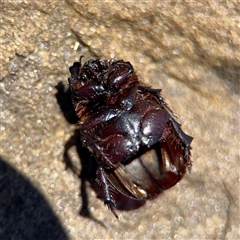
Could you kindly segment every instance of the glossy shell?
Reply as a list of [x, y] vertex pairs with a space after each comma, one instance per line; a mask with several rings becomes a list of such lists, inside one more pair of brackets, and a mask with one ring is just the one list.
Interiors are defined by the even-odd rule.
[[73, 105], [76, 113], [79, 119], [78, 126], [80, 133], [80, 138], [83, 145], [93, 154], [96, 159], [98, 164], [97, 173], [97, 181], [99, 185], [99, 192], [98, 196], [104, 201], [116, 216], [115, 208], [122, 209], [134, 209], [144, 204], [147, 199], [154, 197], [164, 190], [169, 188], [176, 184], [183, 176], [188, 168], [189, 172], [192, 165], [190, 157], [190, 145], [193, 138], [187, 135], [181, 130], [180, 126], [176, 121], [172, 112], [160, 95], [161, 90], [148, 88], [140, 84], [137, 76], [131, 64], [120, 60], [114, 60], [92, 59], [88, 61], [81, 67], [81, 57], [79, 62], [75, 62], [70, 69], [71, 76], [69, 81]]

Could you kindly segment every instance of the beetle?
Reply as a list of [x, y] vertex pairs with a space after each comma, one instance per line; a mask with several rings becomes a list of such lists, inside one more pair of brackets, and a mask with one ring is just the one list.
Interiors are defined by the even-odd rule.
[[187, 170], [190, 172], [192, 165], [190, 149], [193, 138], [183, 132], [174, 114], [162, 98], [160, 89], [153, 89], [140, 83], [131, 63], [122, 60], [90, 59], [82, 66], [82, 57], [69, 68], [71, 75], [68, 80], [71, 93], [72, 103], [79, 120], [77, 126], [80, 132], [80, 139], [83, 146], [87, 148], [97, 161], [96, 180], [99, 186], [99, 196], [118, 219], [115, 209], [134, 209], [144, 204], [146, 200], [150, 199], [179, 182]]

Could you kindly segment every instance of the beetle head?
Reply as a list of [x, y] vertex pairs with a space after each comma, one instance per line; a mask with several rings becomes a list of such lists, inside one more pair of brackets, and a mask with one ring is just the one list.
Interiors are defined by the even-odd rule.
[[104, 80], [104, 76], [105, 74], [108, 70], [110, 63], [110, 62], [111, 61], [107, 60], [91, 59], [84, 64], [80, 71], [80, 78], [84, 83], [97, 82], [101, 82]]

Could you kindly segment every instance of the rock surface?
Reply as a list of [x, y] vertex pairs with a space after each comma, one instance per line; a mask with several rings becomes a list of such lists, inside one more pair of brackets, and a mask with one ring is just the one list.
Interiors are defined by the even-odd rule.
[[[238, 1], [206, 1], [202, 4], [197, 1], [168, 3], [164, 1], [142, 1], [138, 3], [133, 1], [88, 1], [69, 0], [65, 1], [2, 1], [1, 6], [1, 41], [0, 104], [1, 108], [0, 131], [0, 165], [0, 239], [8, 239], [13, 236], [17, 239], [35, 238], [40, 239], [56, 236], [63, 239], [239, 239], [239, 115], [240, 44], [239, 5]], [[87, 185], [87, 191], [92, 218], [84, 218], [78, 214], [82, 204], [80, 196], [80, 179], [69, 170], [66, 170], [63, 161], [64, 146], [76, 128], [67, 122], [62, 113], [55, 97], [56, 91], [55, 86], [62, 81], [67, 87], [68, 67], [79, 58], [80, 54], [85, 56], [84, 61], [92, 57], [123, 59], [131, 62], [143, 82], [155, 88], [161, 88], [163, 96], [168, 104], [177, 114], [185, 132], [194, 137], [192, 155], [194, 163], [192, 173], [186, 175], [180, 183], [137, 210], [126, 212], [118, 212], [121, 220], [116, 219], [102, 202], [96, 198], [96, 194], [91, 187]], [[28, 183], [45, 200], [42, 209], [52, 210], [54, 216], [48, 222], [43, 219], [48, 217], [36, 206], [38, 198], [26, 193]], [[26, 217], [42, 224], [41, 228], [33, 234], [34, 224], [28, 224]], [[75, 165], [79, 164], [77, 152], [72, 148], [70, 152]], [[57, 234], [48, 235], [52, 221], [60, 222], [52, 228]]]

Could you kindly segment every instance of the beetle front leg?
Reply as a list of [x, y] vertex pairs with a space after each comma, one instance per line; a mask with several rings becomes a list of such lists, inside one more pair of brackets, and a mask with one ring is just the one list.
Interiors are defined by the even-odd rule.
[[155, 96], [159, 102], [166, 111], [170, 113], [175, 117], [177, 117], [175, 113], [171, 110], [167, 103], [163, 100], [163, 98], [160, 93], [161, 91], [161, 89], [151, 89], [150, 87], [140, 86], [139, 87], [140, 89], [151, 94]]
[[111, 66], [108, 71], [108, 78], [109, 86], [110, 88], [119, 89], [129, 81], [129, 77], [131, 76], [134, 71], [132, 66], [129, 62], [117, 61], [111, 65]]
[[97, 174], [97, 178], [96, 180], [98, 183], [100, 187], [100, 190], [99, 197], [103, 199], [104, 202], [112, 212], [115, 216], [117, 218], [119, 217], [115, 211], [114, 207], [116, 207], [116, 203], [113, 197], [114, 190], [112, 186], [109, 182], [105, 172], [103, 168], [100, 166], [98, 166]]

